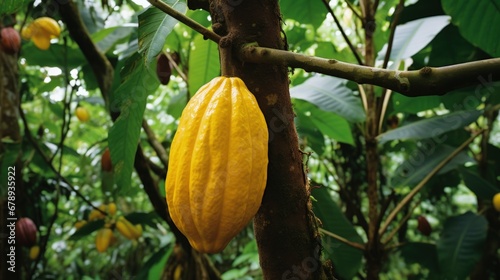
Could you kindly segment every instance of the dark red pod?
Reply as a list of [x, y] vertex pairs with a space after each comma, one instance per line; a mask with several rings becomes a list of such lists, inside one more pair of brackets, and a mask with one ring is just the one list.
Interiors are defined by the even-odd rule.
[[31, 247], [35, 245], [36, 245], [37, 237], [37, 228], [33, 221], [29, 218], [25, 217], [19, 219], [16, 224], [16, 230], [15, 228], [16, 236], [16, 241], [19, 245], [27, 247]]
[[418, 224], [417, 228], [423, 235], [428, 236], [431, 234], [432, 230], [432, 229], [427, 219], [423, 216], [419, 216], [418, 219]]
[[19, 33], [14, 28], [10, 27], [4, 27], [6, 28], [2, 28], [0, 33], [1, 45], [4, 52], [8, 54], [14, 54], [19, 52], [21, 44], [21, 39]]
[[171, 74], [172, 74], [172, 70], [169, 61], [167, 57], [164, 53], [161, 53], [157, 58], [157, 69], [156, 67], [157, 76], [161, 84], [166, 85], [169, 83]]

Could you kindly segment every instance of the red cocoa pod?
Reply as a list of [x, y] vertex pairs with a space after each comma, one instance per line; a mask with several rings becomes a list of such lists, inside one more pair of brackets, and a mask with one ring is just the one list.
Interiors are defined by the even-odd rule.
[[161, 84], [166, 85], [169, 83], [171, 74], [172, 74], [172, 70], [169, 61], [167, 57], [164, 53], [161, 53], [157, 58], [157, 66], [156, 70], [157, 76]]
[[418, 219], [418, 224], [417, 228], [423, 235], [428, 236], [431, 234], [432, 230], [432, 229], [429, 223], [425, 217], [423, 216], [419, 216]]
[[18, 245], [29, 247], [36, 245], [37, 235], [37, 228], [33, 221], [29, 218], [25, 217], [24, 218], [20, 218], [16, 223], [15, 234], [16, 232], [16, 241]]
[[1, 29], [0, 38], [1, 36], [1, 45], [4, 52], [8, 54], [15, 54], [19, 52], [21, 44], [21, 38], [18, 32], [14, 28], [10, 27], [6, 27]]
[[109, 148], [106, 148], [102, 155], [101, 160], [101, 168], [103, 171], [107, 171], [110, 172], [113, 170], [112, 163], [111, 161]]

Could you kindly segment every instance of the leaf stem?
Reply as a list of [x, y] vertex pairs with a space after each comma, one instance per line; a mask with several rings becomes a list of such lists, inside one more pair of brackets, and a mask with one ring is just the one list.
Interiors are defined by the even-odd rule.
[[350, 241], [347, 239], [336, 234], [321, 228], [319, 230], [320, 232], [337, 240], [352, 247], [363, 251], [365, 250], [365, 246], [362, 244]]

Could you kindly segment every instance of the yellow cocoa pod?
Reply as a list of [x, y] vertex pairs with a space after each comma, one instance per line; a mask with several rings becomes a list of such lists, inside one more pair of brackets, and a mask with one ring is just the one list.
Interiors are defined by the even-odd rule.
[[112, 216], [116, 214], [116, 212], [117, 208], [115, 203], [111, 202], [112, 203], [109, 203], [107, 207], [108, 209], [108, 214]]
[[75, 111], [75, 113], [78, 119], [82, 122], [86, 122], [88, 121], [90, 117], [89, 113], [87, 109], [83, 107], [77, 107]]
[[30, 247], [29, 256], [29, 258], [32, 260], [36, 260], [38, 256], [40, 251], [40, 247], [37, 245]]
[[138, 225], [134, 225], [124, 217], [120, 216], [117, 221], [115, 225], [116, 229], [125, 237], [130, 240], [134, 240], [138, 238], [142, 235], [142, 226]]
[[35, 20], [29, 25], [22, 30], [21, 34], [24, 39], [31, 39], [36, 47], [42, 50], [47, 50], [50, 46], [50, 40], [53, 38], [59, 37], [61, 31], [59, 26], [57, 22], [53, 19], [49, 17], [40, 17]]
[[95, 241], [96, 248], [98, 252], [105, 252], [109, 246], [113, 237], [113, 233], [111, 229], [107, 228], [101, 228], [97, 233]]
[[492, 202], [494, 207], [496, 211], [500, 212], [500, 193], [497, 193], [493, 198]]
[[[100, 219], [104, 219], [105, 217], [105, 215], [101, 212], [95, 209], [94, 209], [89, 213], [88, 220], [88, 221], [92, 221]], [[100, 209], [104, 211], [105, 211], [105, 209], [101, 209], [102, 204], [99, 208]]]
[[201, 87], [189, 102], [183, 112], [171, 146], [166, 186], [166, 196], [172, 220], [196, 250], [206, 253], [215, 253], [223, 250], [232, 238], [238, 234], [250, 221], [260, 207], [267, 179], [268, 151], [268, 132], [265, 119], [254, 96], [240, 78], [216, 77], [209, 83]]

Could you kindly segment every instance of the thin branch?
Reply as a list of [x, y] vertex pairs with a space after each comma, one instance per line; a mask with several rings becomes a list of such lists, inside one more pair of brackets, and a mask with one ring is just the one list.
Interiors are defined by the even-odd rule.
[[350, 9], [353, 13], [358, 19], [362, 20], [362, 17], [352, 4], [351, 5], [350, 1], [346, 0], [345, 2]]
[[304, 55], [287, 51], [246, 45], [241, 48], [238, 53], [242, 61], [254, 63], [263, 63], [283, 65], [294, 68], [301, 68], [309, 72], [315, 72], [346, 79], [362, 84], [372, 84], [396, 91], [406, 96], [412, 97], [421, 96], [442, 95], [452, 90], [486, 82], [488, 83], [500, 80], [500, 58], [482, 60], [442, 67], [425, 67], [419, 70], [407, 71], [389, 70], [341, 62], [333, 59], [328, 59]]
[[477, 137], [483, 133], [485, 129], [481, 129], [475, 133], [467, 140], [463, 143], [437, 165], [427, 176], [422, 179], [419, 184], [408, 193], [399, 203], [388, 216], [383, 225], [378, 232], [381, 237], [387, 229], [389, 225], [394, 219], [401, 209], [410, 202], [415, 195], [420, 191], [431, 178], [435, 175], [448, 163], [464, 149]]
[[348, 45], [355, 57], [358, 63], [358, 64], [363, 65], [363, 62], [358, 53], [356, 49], [345, 32], [340, 22], [333, 11], [328, 2], [330, 1], [326, 0], [322, 0], [322, 1], [326, 8], [332, 16], [335, 22], [345, 41]]
[[326, 230], [322, 228], [319, 228], [319, 232], [329, 236], [343, 243], [352, 247], [363, 251], [365, 250], [365, 246], [362, 244], [350, 241], [336, 234]]
[[181, 13], [177, 11], [173, 8], [167, 4], [159, 0], [148, 0], [149, 3], [162, 11], [188, 26], [189, 27], [202, 34], [206, 38], [211, 40], [217, 43], [220, 41], [221, 37], [212, 31], [206, 28], [197, 22], [193, 20]]
[[401, 13], [404, 7], [404, 0], [401, 0], [396, 8], [391, 24], [390, 36], [389, 36], [387, 44], [387, 48], [382, 68], [387, 68], [390, 57], [392, 50], [394, 39], [395, 34], [395, 30], [398, 24]]
[[378, 132], [381, 133], [382, 131], [382, 127], [384, 122], [384, 118], [385, 114], [386, 114], [390, 99], [392, 95], [392, 90], [388, 89], [389, 90], [385, 90], [381, 98], [383, 101], [381, 105], [381, 109], [378, 111], [380, 112], [379, 116], [379, 121]]
[[158, 141], [154, 133], [150, 127], [145, 119], [143, 119], [142, 126], [147, 136], [148, 140], [148, 141], [151, 146], [155, 151], [158, 157], [165, 167], [169, 166], [168, 165], [168, 156], [166, 151], [162, 145]]
[[168, 52], [165, 52], [165, 54], [169, 61], [174, 67], [174, 68], [185, 82], [187, 83], [188, 81], [187, 75], [182, 71], [177, 63]]
[[405, 216], [400, 222], [397, 227], [393, 229], [394, 230], [390, 232], [387, 237], [382, 243], [385, 244], [389, 243], [391, 240], [395, 235], [408, 220], [411, 216], [416, 208], [416, 207], [420, 205], [420, 201], [419, 199], [408, 212]]
[[364, 110], [366, 112], [368, 111], [368, 107], [366, 94], [365, 90], [361, 84], [358, 84], [357, 83], [360, 94]]

